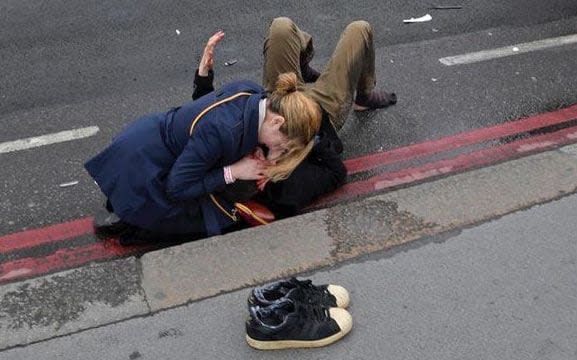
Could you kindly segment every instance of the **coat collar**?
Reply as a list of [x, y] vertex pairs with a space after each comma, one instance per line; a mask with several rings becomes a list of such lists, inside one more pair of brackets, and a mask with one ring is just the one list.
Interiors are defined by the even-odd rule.
[[244, 114], [244, 122], [243, 120], [244, 128], [243, 137], [244, 141], [242, 142], [241, 149], [242, 153], [246, 154], [252, 151], [258, 144], [259, 111], [259, 103], [262, 98], [267, 96], [263, 93], [258, 93], [250, 96], [245, 107]]

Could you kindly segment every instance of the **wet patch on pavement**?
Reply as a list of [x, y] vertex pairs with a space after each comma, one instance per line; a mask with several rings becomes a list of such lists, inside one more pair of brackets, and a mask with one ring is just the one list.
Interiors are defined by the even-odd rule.
[[86, 267], [52, 275], [18, 284], [10, 284], [0, 287], [0, 349], [9, 346], [17, 345], [16, 340], [36, 341], [63, 333], [74, 331], [144, 313], [148, 310], [140, 284], [140, 275], [134, 259], [126, 259], [103, 264], [95, 264]]
[[119, 268], [115, 272], [108, 268], [95, 266], [85, 268], [62, 275], [56, 275], [49, 279], [43, 279], [33, 286], [27, 282], [15, 290], [4, 294], [0, 302], [0, 328], [5, 326], [10, 329], [25, 327], [31, 328], [35, 326], [53, 326], [57, 330], [66, 322], [77, 319], [86, 309], [88, 303], [99, 302], [112, 307], [116, 307], [128, 301], [130, 297], [141, 292], [137, 284], [138, 279], [134, 273], [124, 273], [124, 268]]
[[337, 259], [348, 258], [372, 251], [391, 247], [433, 232], [440, 226], [429, 222], [407, 211], [400, 211], [396, 202], [381, 200], [373, 200], [364, 202], [352, 203], [347, 206], [340, 206], [329, 209], [326, 221], [329, 235], [334, 240], [334, 248], [331, 255]]

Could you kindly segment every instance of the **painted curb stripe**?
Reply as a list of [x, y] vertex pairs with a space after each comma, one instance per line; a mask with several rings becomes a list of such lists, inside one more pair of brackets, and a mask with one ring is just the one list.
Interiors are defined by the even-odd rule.
[[56, 224], [49, 226], [15, 233], [0, 237], [0, 254], [8, 253], [49, 243], [54, 243], [76, 237], [92, 233], [93, 229], [93, 217], [88, 217], [82, 219]]
[[570, 128], [551, 133], [538, 136], [495, 147], [480, 150], [468, 154], [464, 154], [448, 160], [442, 160], [417, 167], [405, 169], [395, 172], [378, 175], [365, 180], [347, 184], [327, 196], [323, 197], [307, 209], [314, 209], [332, 204], [338, 201], [349, 200], [372, 192], [419, 181], [442, 175], [451, 174], [493, 164], [497, 162], [511, 159], [519, 156], [551, 149], [560, 146], [577, 142], [577, 128]]
[[0, 284], [6, 282], [23, 279], [80, 266], [95, 261], [109, 260], [113, 258], [125, 257], [131, 255], [143, 252], [154, 247], [150, 246], [130, 246], [126, 247], [119, 244], [117, 239], [106, 239], [108, 240], [82, 246], [71, 248], [60, 249], [49, 255], [38, 258], [30, 257], [0, 264]]
[[577, 105], [572, 106], [558, 111], [537, 115], [524, 119], [462, 133], [452, 136], [395, 149], [385, 152], [375, 153], [344, 161], [346, 167], [349, 175], [369, 170], [381, 166], [403, 161], [411, 160], [462, 147], [472, 145], [507, 136], [529, 131], [570, 121], [577, 118]]

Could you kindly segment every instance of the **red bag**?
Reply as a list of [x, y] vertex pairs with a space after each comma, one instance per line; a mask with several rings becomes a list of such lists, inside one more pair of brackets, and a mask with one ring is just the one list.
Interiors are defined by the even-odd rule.
[[274, 214], [265, 206], [257, 202], [251, 200], [241, 203], [238, 202], [234, 204], [237, 214], [246, 222], [251, 226], [265, 225], [275, 220]]

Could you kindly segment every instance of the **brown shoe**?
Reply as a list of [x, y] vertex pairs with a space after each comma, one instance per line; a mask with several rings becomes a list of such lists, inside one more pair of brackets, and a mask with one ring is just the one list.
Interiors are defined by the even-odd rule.
[[380, 108], [384, 108], [397, 103], [397, 98], [395, 93], [388, 93], [384, 91], [380, 90], [374, 90], [368, 95], [357, 94], [356, 98], [353, 105], [353, 111], [364, 111], [376, 109]]
[[319, 77], [320, 76], [320, 72], [312, 68], [309, 64], [305, 64], [305, 65], [301, 67], [301, 71], [302, 77], [306, 84], [307, 83], [312, 83], [316, 81]]

